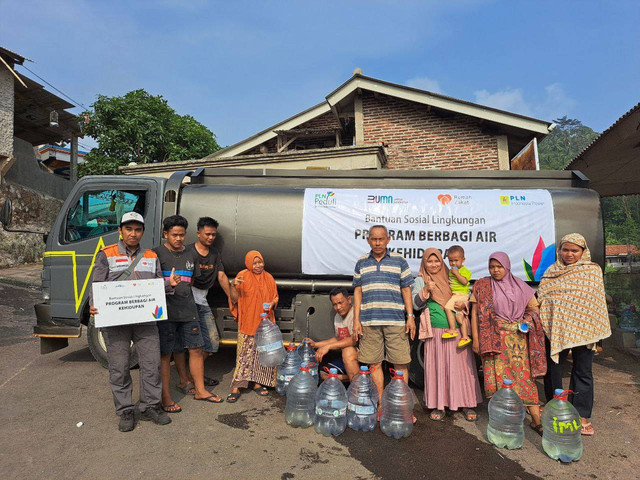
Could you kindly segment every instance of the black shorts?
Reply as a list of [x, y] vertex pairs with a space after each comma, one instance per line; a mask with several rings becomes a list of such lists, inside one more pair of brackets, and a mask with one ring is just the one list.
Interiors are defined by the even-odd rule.
[[160, 321], [157, 323], [160, 341], [160, 351], [161, 355], [167, 355], [172, 353], [180, 346], [187, 349], [203, 348], [204, 343], [199, 323], [198, 321], [184, 322]]

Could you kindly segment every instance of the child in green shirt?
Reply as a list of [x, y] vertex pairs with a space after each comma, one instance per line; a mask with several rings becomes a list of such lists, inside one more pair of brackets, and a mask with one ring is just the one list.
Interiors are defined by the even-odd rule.
[[455, 245], [448, 249], [447, 256], [450, 265], [449, 278], [450, 287], [453, 295], [449, 301], [445, 306], [445, 311], [449, 325], [449, 327], [442, 336], [442, 338], [454, 338], [458, 336], [456, 328], [456, 320], [458, 320], [462, 337], [458, 343], [458, 347], [463, 347], [471, 343], [469, 336], [469, 324], [467, 316], [455, 310], [455, 303], [459, 301], [468, 303], [470, 285], [469, 284], [472, 274], [464, 265], [464, 250], [461, 246]]

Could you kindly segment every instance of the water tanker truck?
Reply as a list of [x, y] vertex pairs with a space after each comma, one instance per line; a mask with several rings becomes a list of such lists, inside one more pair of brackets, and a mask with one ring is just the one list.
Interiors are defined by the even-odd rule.
[[[589, 181], [577, 171], [532, 171], [282, 170], [205, 168], [194, 171], [177, 171], [169, 178], [133, 176], [90, 176], [82, 178], [73, 188], [46, 238], [42, 277], [43, 302], [34, 306], [37, 320], [33, 334], [41, 339], [41, 353], [48, 353], [68, 346], [68, 338], [79, 338], [85, 325], [91, 354], [106, 367], [105, 343], [89, 315], [88, 294], [91, 288], [91, 270], [98, 250], [117, 241], [120, 217], [131, 210], [142, 214], [146, 220], [142, 247], [151, 248], [162, 243], [162, 218], [177, 213], [189, 220], [187, 242], [194, 242], [197, 219], [202, 216], [214, 217], [220, 224], [216, 241], [229, 279], [244, 268], [244, 257], [248, 250], [258, 250], [264, 255], [267, 270], [275, 277], [281, 298], [275, 316], [286, 341], [299, 341], [306, 336], [319, 339], [333, 336], [333, 312], [327, 293], [336, 286], [351, 287], [353, 267], [360, 256], [368, 253], [367, 234], [369, 227], [380, 223], [388, 228], [391, 239], [389, 248], [404, 255], [416, 276], [424, 248], [433, 246], [445, 252], [454, 243], [465, 248], [466, 264], [475, 279], [487, 275], [486, 264], [489, 253], [499, 250], [509, 253], [514, 273], [534, 285], [555, 258], [555, 242], [568, 233], [581, 232], [588, 240], [594, 261], [604, 264], [604, 243], [600, 196], [588, 188]], [[238, 330], [221, 289], [215, 286], [207, 297], [215, 315], [222, 345], [235, 345]], [[422, 350], [417, 340], [413, 346], [412, 379], [421, 384]], [[7, 200], [2, 211], [2, 222], [6, 229], [11, 219], [11, 204]]]

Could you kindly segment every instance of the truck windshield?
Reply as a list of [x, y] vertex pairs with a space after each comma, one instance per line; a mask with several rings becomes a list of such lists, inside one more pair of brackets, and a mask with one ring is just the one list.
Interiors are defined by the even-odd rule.
[[117, 230], [123, 214], [133, 211], [144, 215], [145, 191], [104, 190], [84, 192], [78, 200], [69, 210], [66, 217], [65, 234], [65, 242], [73, 242], [100, 235]]

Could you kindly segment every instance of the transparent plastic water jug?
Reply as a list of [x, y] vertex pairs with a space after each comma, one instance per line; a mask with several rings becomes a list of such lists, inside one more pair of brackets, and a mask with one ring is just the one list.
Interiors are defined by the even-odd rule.
[[345, 387], [339, 379], [337, 368], [327, 369], [328, 373], [328, 377], [324, 380], [318, 389], [316, 395], [316, 401], [314, 427], [316, 432], [326, 436], [337, 436], [343, 433], [347, 425], [346, 412], [347, 414], [347, 393]]
[[315, 380], [318, 381], [318, 367], [316, 361], [315, 350], [311, 347], [307, 341], [303, 341], [298, 348], [298, 352], [301, 358], [303, 363], [312, 363], [316, 366], [310, 369], [310, 373], [317, 379]]
[[255, 338], [256, 348], [258, 353], [259, 361], [264, 367], [274, 367], [282, 363], [286, 355], [281, 332], [277, 325], [270, 320], [266, 312], [260, 315], [262, 319], [256, 331]]
[[371, 372], [367, 366], [362, 366], [359, 373], [353, 378], [347, 392], [347, 425], [352, 429], [358, 431], [371, 431], [375, 429], [377, 422], [377, 409], [379, 397], [377, 390], [371, 379]]
[[296, 346], [290, 343], [287, 347], [287, 353], [285, 359], [277, 368], [276, 390], [279, 395], [286, 395], [288, 386], [292, 378], [299, 372], [302, 361], [297, 352]]
[[518, 449], [522, 447], [524, 439], [524, 429], [523, 424], [525, 416], [525, 408], [522, 401], [513, 388], [513, 381], [506, 378], [503, 382], [503, 387], [493, 395], [488, 404], [489, 422], [487, 428], [487, 435], [490, 442], [500, 448], [514, 449]]
[[581, 431], [581, 417], [575, 408], [568, 400], [568, 394], [573, 392], [569, 390], [556, 389], [553, 399], [547, 403], [542, 414], [543, 434], [542, 444], [545, 452], [550, 458], [566, 463], [579, 460], [582, 456], [583, 450]]
[[315, 408], [315, 399], [317, 391], [317, 383], [314, 377], [310, 373], [310, 367], [316, 366], [303, 363], [298, 374], [292, 378], [287, 389], [285, 413], [285, 420], [287, 424], [296, 427], [307, 428], [314, 424]]
[[391, 369], [393, 376], [390, 382], [384, 390], [382, 397], [380, 427], [383, 433], [394, 438], [399, 439], [403, 437], [407, 437], [412, 433], [413, 427], [413, 415], [414, 397], [413, 393], [403, 378], [403, 372]]

